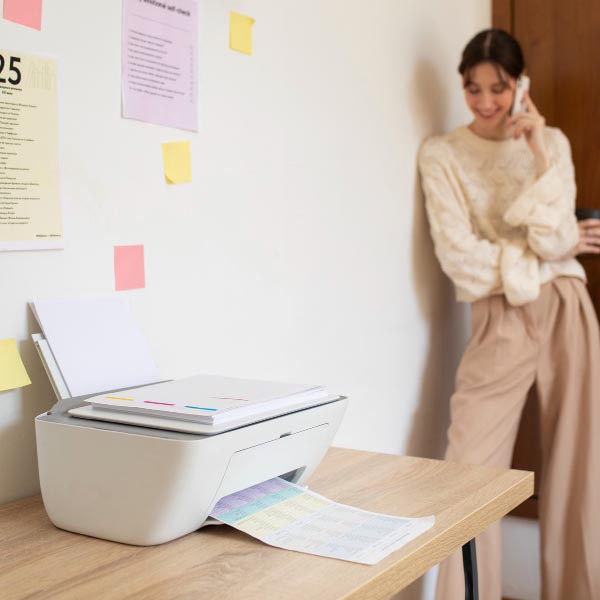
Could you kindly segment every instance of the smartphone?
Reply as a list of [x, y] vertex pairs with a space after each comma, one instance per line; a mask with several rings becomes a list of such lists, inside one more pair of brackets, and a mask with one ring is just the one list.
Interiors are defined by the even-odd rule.
[[524, 96], [525, 92], [529, 90], [530, 86], [530, 78], [525, 75], [521, 75], [517, 79], [513, 104], [511, 110], [511, 116], [521, 112], [526, 112], [526, 106], [524, 102]]

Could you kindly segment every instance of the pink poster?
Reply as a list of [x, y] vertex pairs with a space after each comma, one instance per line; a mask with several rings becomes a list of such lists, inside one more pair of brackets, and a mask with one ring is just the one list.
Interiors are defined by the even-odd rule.
[[194, 0], [123, 0], [122, 53], [122, 113], [124, 117], [197, 132], [198, 127], [197, 84], [197, 6]]

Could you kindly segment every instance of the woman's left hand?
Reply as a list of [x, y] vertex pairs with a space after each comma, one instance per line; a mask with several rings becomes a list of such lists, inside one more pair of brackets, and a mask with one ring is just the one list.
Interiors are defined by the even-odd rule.
[[600, 219], [585, 219], [578, 222], [579, 236], [578, 243], [566, 254], [559, 259], [560, 261], [570, 259], [580, 255], [600, 254]]
[[587, 219], [578, 222], [580, 237], [579, 242], [576, 248], [576, 254], [600, 254], [600, 219]]
[[547, 150], [543, 135], [545, 124], [545, 120], [531, 99], [528, 92], [525, 92], [524, 98], [527, 108], [527, 112], [521, 112], [509, 117], [507, 124], [514, 138], [518, 139], [523, 135], [536, 159], [536, 164], [539, 172], [543, 173], [549, 166], [549, 162]]

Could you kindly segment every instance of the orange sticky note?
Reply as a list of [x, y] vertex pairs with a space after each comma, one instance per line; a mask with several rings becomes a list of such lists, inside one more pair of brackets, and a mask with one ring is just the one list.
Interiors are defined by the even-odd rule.
[[114, 246], [114, 253], [115, 287], [116, 291], [123, 290], [145, 288], [144, 245], [125, 245], [123, 246]]
[[3, 15], [5, 19], [39, 30], [41, 30], [42, 7], [42, 0], [4, 0], [3, 9]]

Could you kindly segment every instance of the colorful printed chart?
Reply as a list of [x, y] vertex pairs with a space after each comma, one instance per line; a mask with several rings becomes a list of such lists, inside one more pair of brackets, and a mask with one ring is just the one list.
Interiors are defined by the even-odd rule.
[[270, 545], [291, 550], [366, 564], [375, 564], [433, 526], [435, 520], [433, 516], [418, 518], [407, 518], [371, 512], [334, 502], [324, 497], [280, 478], [275, 478], [222, 498], [209, 515]]

